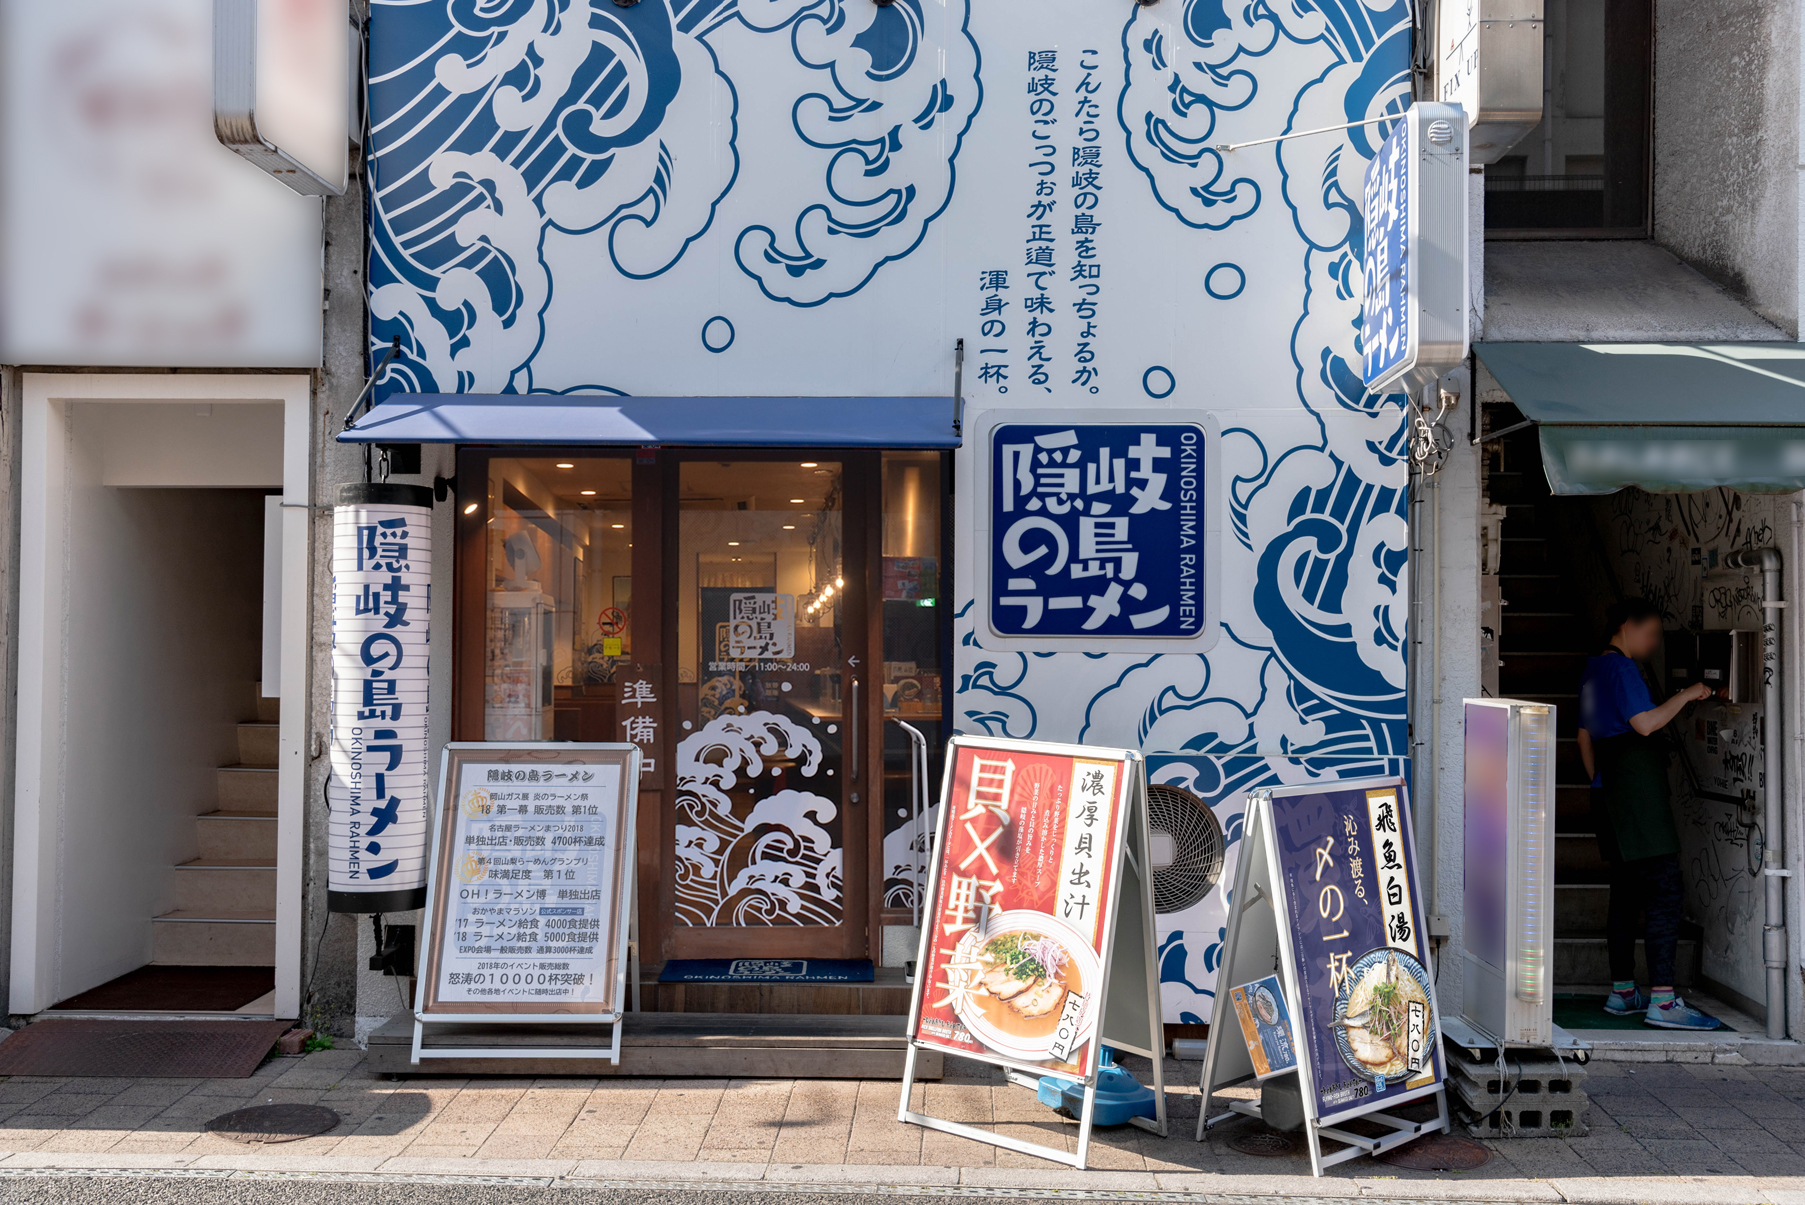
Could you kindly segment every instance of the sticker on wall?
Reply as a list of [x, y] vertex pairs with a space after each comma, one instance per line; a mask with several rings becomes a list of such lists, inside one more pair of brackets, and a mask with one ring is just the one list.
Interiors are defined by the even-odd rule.
[[332, 545], [332, 715], [328, 787], [329, 909], [336, 912], [375, 913], [415, 910], [424, 904], [428, 817], [428, 710], [432, 491], [416, 486], [354, 483], [338, 486]]
[[1074, 420], [1097, 417], [1097, 411], [993, 411], [980, 453], [985, 476], [978, 548], [979, 595], [988, 609], [989, 647], [1047, 649], [1078, 641], [1089, 651], [1204, 651], [1215, 639], [1215, 609], [1208, 603], [1214, 586], [1211, 491], [1214, 486], [1212, 419], [1206, 413], [1181, 411], [1110, 411], [1106, 422]]

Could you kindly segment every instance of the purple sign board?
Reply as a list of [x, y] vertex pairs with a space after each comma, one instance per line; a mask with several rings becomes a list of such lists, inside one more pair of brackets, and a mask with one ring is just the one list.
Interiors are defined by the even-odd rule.
[[1407, 801], [1401, 784], [1271, 796], [1274, 842], [1283, 883], [1282, 895], [1300, 996], [1295, 1009], [1296, 1041], [1308, 1051], [1318, 1119], [1369, 1111], [1375, 1104], [1417, 1094], [1442, 1079], [1439, 1027]]
[[1506, 964], [1508, 876], [1507, 859], [1509, 813], [1507, 795], [1509, 737], [1511, 714], [1509, 708], [1468, 703], [1465, 709], [1464, 812], [1464, 911], [1466, 952], [1503, 972]]

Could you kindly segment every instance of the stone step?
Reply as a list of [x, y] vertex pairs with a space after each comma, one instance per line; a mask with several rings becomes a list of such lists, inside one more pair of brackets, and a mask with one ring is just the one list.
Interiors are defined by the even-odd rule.
[[256, 689], [254, 697], [255, 719], [257, 723], [278, 723], [280, 715], [280, 697], [265, 697], [262, 693], [261, 684]]
[[[601, 1058], [423, 1058], [419, 1065], [411, 1062], [413, 1017], [400, 1013], [369, 1035], [366, 1068], [383, 1074], [548, 1076], [614, 1076], [871, 1079], [900, 1080], [906, 1055], [906, 1016], [881, 1016], [668, 1013], [629, 1012], [622, 1027], [621, 1063], [617, 1066]], [[434, 1024], [424, 1028], [424, 1048], [607, 1047], [612, 1027], [604, 1025], [540, 1026]], [[925, 1048], [917, 1053], [916, 1077], [935, 1081], [943, 1075], [943, 1055]]]
[[177, 910], [152, 919], [153, 948], [152, 962], [165, 965], [209, 965], [262, 966], [275, 964], [275, 916], [273, 911], [248, 913], [235, 916], [200, 916]]
[[[1602, 934], [1557, 936], [1553, 940], [1553, 957], [1552, 976], [1557, 992], [1612, 982], [1606, 941]], [[1682, 936], [1678, 941], [1675, 972], [1678, 987], [1683, 990], [1690, 989], [1697, 980], [1699, 964], [1699, 942], [1695, 939]], [[1650, 983], [1645, 952], [1645, 943], [1639, 940], [1636, 945], [1636, 980], [1645, 986]]]
[[175, 907], [177, 911], [214, 916], [267, 911], [273, 914], [276, 904], [276, 868], [274, 860], [197, 859], [175, 866]]
[[1565, 882], [1580, 883], [1601, 881], [1607, 873], [1607, 867], [1599, 853], [1595, 835], [1589, 831], [1558, 831], [1556, 835], [1556, 884]]
[[1556, 937], [1597, 935], [1607, 928], [1609, 885], [1601, 882], [1581, 883], [1562, 883], [1557, 876], [1554, 892], [1554, 912]]
[[248, 766], [275, 767], [279, 759], [279, 725], [275, 723], [240, 723], [237, 727], [237, 736], [240, 764]]
[[216, 773], [217, 793], [217, 804], [220, 809], [252, 812], [272, 816], [276, 814], [278, 793], [278, 772], [273, 766], [233, 765], [218, 768]]
[[205, 860], [220, 859], [274, 863], [277, 849], [277, 821], [272, 813], [219, 810], [197, 816], [200, 859]]

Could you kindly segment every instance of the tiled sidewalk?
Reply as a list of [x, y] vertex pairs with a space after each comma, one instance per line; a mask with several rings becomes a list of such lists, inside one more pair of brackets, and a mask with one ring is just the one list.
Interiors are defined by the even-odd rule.
[[[1014, 1183], [1358, 1195], [1452, 1195], [1497, 1199], [1805, 1202], [1805, 1070], [1711, 1065], [1593, 1063], [1585, 1085], [1591, 1097], [1588, 1138], [1499, 1141], [1486, 1168], [1458, 1175], [1419, 1173], [1358, 1159], [1333, 1168], [1327, 1181], [1309, 1181], [1306, 1159], [1242, 1156], [1227, 1144], [1243, 1120], [1223, 1124], [1201, 1145], [1190, 1139], [1197, 1109], [1196, 1064], [1167, 1063], [1173, 1133], [1165, 1140], [1136, 1129], [1098, 1130], [1092, 1148], [1093, 1173], [1072, 1173], [1044, 1161], [896, 1122], [897, 1086], [888, 1081], [379, 1079], [355, 1049], [272, 1061], [247, 1080], [27, 1079], [0, 1081], [0, 1170], [26, 1166], [249, 1166], [330, 1171], [476, 1171], [517, 1174], [929, 1183]], [[986, 1067], [950, 1061], [946, 1081], [918, 1086], [917, 1108], [1049, 1144], [1074, 1145], [1076, 1129]], [[338, 1111], [344, 1121], [328, 1135], [266, 1148], [247, 1147], [203, 1133], [206, 1120], [232, 1109], [269, 1102], [319, 1103]]]

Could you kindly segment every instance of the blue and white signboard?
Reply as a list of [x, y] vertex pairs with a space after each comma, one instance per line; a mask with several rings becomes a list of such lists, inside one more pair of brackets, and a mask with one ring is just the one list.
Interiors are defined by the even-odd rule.
[[1210, 497], [1216, 479], [1210, 461], [1214, 446], [1209, 416], [1190, 412], [1089, 411], [1084, 416], [1108, 421], [1077, 422], [1072, 411], [997, 411], [987, 431], [987, 539], [979, 546], [988, 572], [980, 594], [987, 606], [991, 648], [1015, 639], [1038, 649], [1050, 642], [1076, 641], [1091, 651], [1169, 646], [1201, 651], [1213, 640]]
[[1366, 171], [1363, 206], [1366, 235], [1362, 258], [1364, 280], [1361, 345], [1363, 383], [1372, 391], [1418, 387], [1465, 360], [1468, 349], [1467, 236], [1467, 123], [1459, 106], [1427, 102], [1415, 104], [1393, 127]]

